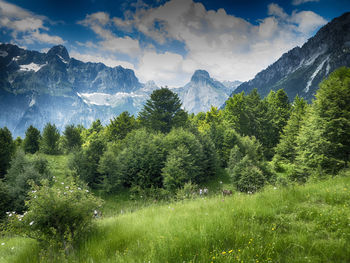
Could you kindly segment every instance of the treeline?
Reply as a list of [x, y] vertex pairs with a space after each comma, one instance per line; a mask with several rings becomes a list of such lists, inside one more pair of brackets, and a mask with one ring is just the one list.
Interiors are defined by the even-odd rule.
[[117, 192], [123, 188], [129, 188], [133, 193], [161, 198], [174, 194], [186, 184], [202, 184], [216, 176], [221, 169], [226, 169], [236, 190], [247, 192], [255, 192], [268, 183], [287, 184], [291, 182], [304, 182], [311, 176], [324, 176], [335, 175], [341, 170], [348, 167], [350, 151], [350, 68], [340, 68], [321, 83], [315, 99], [310, 105], [298, 96], [291, 103], [283, 90], [271, 91], [267, 97], [262, 99], [255, 89], [249, 94], [240, 93], [229, 98], [223, 110], [213, 107], [207, 113], [187, 114], [181, 107], [181, 102], [176, 94], [166, 88], [154, 91], [142, 110], [136, 118], [125, 111], [104, 127], [98, 119], [88, 128], [69, 124], [61, 135], [55, 125], [48, 123], [42, 133], [31, 125], [27, 130], [23, 142], [19, 137], [14, 141], [7, 127], [0, 129], [0, 190], [1, 200], [13, 200], [12, 207], [19, 210], [23, 209], [26, 193], [31, 187], [26, 183], [30, 178], [39, 183], [40, 179], [51, 177], [46, 160], [40, 157], [30, 162], [24, 153], [69, 154], [69, 166], [74, 176], [81, 179], [92, 188], [112, 193]]

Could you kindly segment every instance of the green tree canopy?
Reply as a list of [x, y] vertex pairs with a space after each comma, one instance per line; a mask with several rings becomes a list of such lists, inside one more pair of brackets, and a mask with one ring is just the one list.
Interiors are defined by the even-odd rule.
[[169, 132], [173, 127], [177, 127], [184, 126], [187, 120], [187, 113], [181, 109], [181, 102], [177, 94], [173, 92], [167, 88], [162, 88], [154, 91], [150, 96], [150, 98], [146, 103], [143, 109], [139, 114], [139, 118], [141, 122], [141, 124], [148, 128], [165, 133]]
[[10, 165], [11, 158], [15, 150], [15, 144], [14, 144], [11, 132], [9, 131], [7, 127], [3, 127], [5, 128], [0, 128], [0, 178], [2, 178], [6, 173]]
[[79, 127], [75, 127], [72, 123], [72, 125], [67, 125], [63, 133], [64, 137], [63, 144], [65, 149], [69, 152], [73, 149], [76, 148], [80, 148], [82, 144], [82, 140], [80, 128]]
[[40, 131], [31, 125], [30, 125], [26, 131], [25, 136], [25, 138], [23, 144], [24, 150], [26, 153], [30, 153], [34, 154], [35, 152], [39, 151], [40, 140], [41, 138]]
[[326, 173], [334, 173], [347, 166], [350, 158], [350, 68], [343, 67], [330, 74], [328, 78], [321, 83], [316, 95], [316, 99], [313, 104], [306, 118], [300, 133], [297, 139], [298, 149], [297, 161], [308, 169], [315, 170], [315, 168]]
[[54, 124], [52, 125], [51, 123], [47, 123], [45, 127], [44, 128], [41, 143], [41, 148], [44, 153], [49, 154], [56, 154], [59, 152], [58, 148], [58, 144], [60, 137], [60, 136], [59, 132], [57, 128]]
[[134, 117], [135, 116], [130, 116], [129, 112], [125, 111], [122, 113], [117, 117], [110, 121], [110, 123], [107, 127], [107, 134], [108, 140], [113, 141], [120, 140], [124, 139], [129, 132], [136, 128], [136, 121]]

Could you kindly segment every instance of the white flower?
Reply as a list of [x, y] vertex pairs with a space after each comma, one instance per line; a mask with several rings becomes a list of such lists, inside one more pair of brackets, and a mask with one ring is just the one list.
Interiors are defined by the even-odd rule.
[[80, 186], [79, 188], [78, 186], [78, 190], [81, 190]]
[[37, 198], [36, 194], [34, 197], [35, 198]]
[[11, 250], [14, 250], [14, 247], [12, 247]]
[[67, 187], [66, 185], [65, 189], [69, 189], [68, 185]]
[[53, 178], [56, 178], [54, 175]]
[[64, 182], [61, 182], [62, 185], [64, 185]]
[[1, 243], [2, 246], [6, 245], [4, 244], [6, 243]]
[[30, 226], [34, 224], [34, 221], [31, 221], [29, 224]]
[[84, 190], [88, 193], [90, 191], [88, 190]]
[[36, 193], [38, 191], [34, 190], [33, 189], [32, 193]]

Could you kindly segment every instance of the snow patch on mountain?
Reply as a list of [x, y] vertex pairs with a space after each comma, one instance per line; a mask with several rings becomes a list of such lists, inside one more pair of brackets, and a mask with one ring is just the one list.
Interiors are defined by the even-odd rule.
[[312, 82], [317, 75], [323, 67], [324, 63], [328, 61], [329, 60], [329, 56], [327, 56], [327, 58], [320, 63], [316, 69], [307, 83], [307, 85], [305, 89], [304, 90], [305, 93], [307, 93], [312, 84]]
[[20, 71], [33, 71], [37, 72], [38, 71], [43, 67], [47, 64], [45, 64], [39, 65], [32, 62], [32, 63], [25, 65], [20, 65]]
[[145, 97], [142, 95], [136, 94], [132, 92], [130, 93], [122, 92], [118, 92], [114, 94], [99, 93], [95, 92], [96, 93], [77, 93], [78, 96], [82, 98], [85, 103], [90, 105], [105, 106], [109, 106], [114, 107], [125, 101], [125, 99], [132, 98], [136, 98]]

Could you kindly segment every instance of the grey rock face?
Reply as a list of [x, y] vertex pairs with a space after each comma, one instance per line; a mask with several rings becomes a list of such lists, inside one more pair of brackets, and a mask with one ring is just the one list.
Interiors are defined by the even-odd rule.
[[296, 95], [303, 97], [309, 101], [313, 99], [320, 82], [336, 69], [342, 66], [350, 66], [350, 11], [339, 17], [334, 19], [329, 23], [320, 29], [315, 36], [311, 38], [301, 47], [297, 47], [282, 55], [282, 57], [266, 69], [260, 72], [251, 80], [240, 85], [233, 93], [239, 93], [243, 91], [247, 93], [251, 92], [255, 87], [263, 98], [272, 90], [284, 89], [292, 101]]
[[[25, 50], [10, 44], [0, 44], [0, 127], [7, 126], [12, 132], [14, 136], [24, 136], [25, 131], [30, 124], [40, 129], [48, 122], [54, 123], [62, 131], [67, 124], [73, 123], [88, 126], [95, 118], [100, 118], [103, 123], [108, 123], [110, 119], [127, 109], [132, 114], [136, 114], [149, 94], [142, 90], [145, 86], [139, 82], [132, 70], [125, 69], [120, 66], [113, 68], [108, 67], [101, 63], [84, 63], [70, 57], [65, 47], [60, 45], [52, 48], [46, 54], [34, 51]], [[94, 95], [100, 93], [113, 97], [115, 103], [112, 105], [107, 103], [99, 104], [93, 101]], [[142, 95], [137, 96], [132, 93], [141, 90]]]
[[222, 105], [232, 92], [236, 86], [231, 84], [226, 86], [220, 82], [210, 77], [209, 73], [204, 70], [196, 70], [191, 78], [191, 81], [183, 87], [178, 89], [174, 89], [174, 92], [178, 93], [181, 100], [182, 100], [184, 109], [191, 113], [205, 112], [210, 110], [211, 106], [215, 106], [218, 107]]

